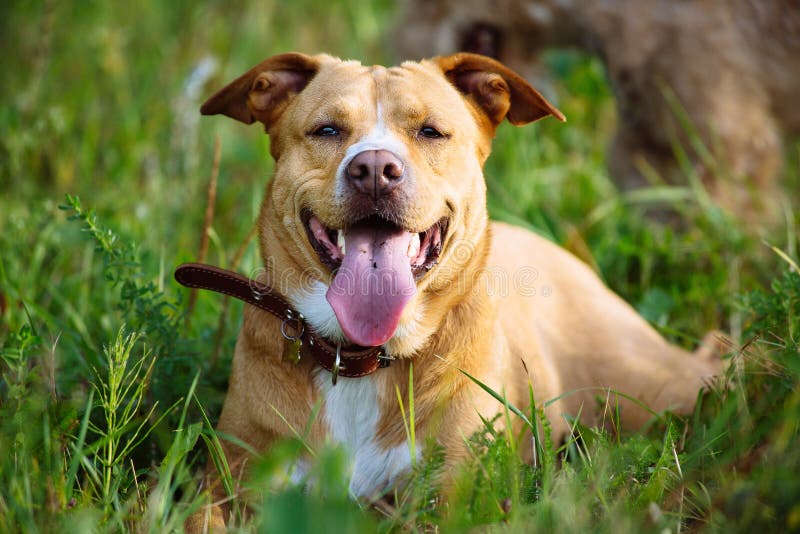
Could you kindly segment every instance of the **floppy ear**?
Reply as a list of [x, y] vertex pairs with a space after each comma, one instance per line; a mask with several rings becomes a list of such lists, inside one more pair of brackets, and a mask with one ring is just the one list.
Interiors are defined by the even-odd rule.
[[246, 124], [250, 124], [257, 120], [267, 126], [276, 120], [285, 107], [291, 97], [302, 91], [317, 72], [321, 63], [320, 58], [297, 53], [286, 53], [268, 58], [239, 77], [211, 97], [202, 105], [200, 110], [203, 115], [223, 114]]
[[495, 127], [506, 117], [513, 125], [523, 125], [551, 115], [562, 121], [566, 121], [564, 115], [550, 103], [522, 77], [498, 61], [482, 55], [467, 53], [458, 53], [453, 55], [436, 57], [432, 60], [439, 66], [444, 74], [455, 87], [464, 94], [487, 115]]

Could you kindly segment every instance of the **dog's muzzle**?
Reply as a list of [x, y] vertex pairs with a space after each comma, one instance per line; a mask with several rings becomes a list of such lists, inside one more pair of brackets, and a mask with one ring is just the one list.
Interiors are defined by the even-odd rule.
[[387, 150], [366, 150], [359, 153], [350, 161], [345, 170], [345, 176], [347, 187], [351, 188], [358, 193], [376, 201], [380, 198], [392, 193], [395, 189], [405, 181], [405, 166], [402, 160], [395, 154]]

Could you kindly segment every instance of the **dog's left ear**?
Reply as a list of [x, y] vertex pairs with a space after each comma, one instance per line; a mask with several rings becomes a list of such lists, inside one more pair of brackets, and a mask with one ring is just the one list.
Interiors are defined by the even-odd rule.
[[459, 53], [452, 55], [433, 58], [449, 81], [463, 93], [486, 114], [495, 127], [506, 117], [513, 125], [523, 125], [551, 115], [562, 121], [566, 121], [564, 115], [548, 101], [522, 77], [498, 61], [482, 55], [467, 53]]
[[200, 111], [204, 115], [223, 114], [246, 124], [251, 124], [257, 120], [268, 126], [276, 120], [292, 96], [302, 91], [319, 69], [322, 58], [298, 53], [287, 53], [270, 57], [257, 65], [216, 93], [203, 104]]

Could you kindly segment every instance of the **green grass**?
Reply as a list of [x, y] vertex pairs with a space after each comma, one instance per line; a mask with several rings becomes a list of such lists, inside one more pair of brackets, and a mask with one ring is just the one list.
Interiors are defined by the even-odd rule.
[[[108, 3], [6, 2], [0, 9], [0, 65], [5, 79], [0, 87], [0, 341], [0, 531], [178, 531], [184, 519], [205, 501], [196, 476], [209, 450], [217, 452], [220, 438], [212, 430], [224, 395], [242, 304], [201, 294], [189, 317], [187, 294], [171, 280], [175, 265], [197, 258], [216, 139], [221, 143], [215, 217], [209, 233], [208, 262], [248, 272], [259, 265], [252, 242], [237, 259], [254, 221], [261, 193], [272, 170], [266, 136], [231, 121], [198, 117], [199, 105], [212, 91], [268, 55], [284, 51], [327, 52], [372, 63], [392, 62], [387, 36], [393, 8], [388, 1], [302, 2]], [[486, 168], [492, 216], [534, 229], [578, 254], [667, 337], [690, 347], [710, 328], [731, 332], [738, 347], [727, 385], [707, 394], [693, 417], [669, 417], [636, 436], [575, 426], [580, 438], [561, 447], [548, 441], [547, 425], [540, 427], [538, 463], [530, 467], [517, 459], [518, 437], [494, 430], [493, 422], [469, 440], [471, 460], [463, 465], [449, 503], [436, 499], [442, 453], [431, 443], [391, 513], [362, 508], [347, 498], [344, 457], [338, 448], [314, 451], [313, 489], [305, 493], [288, 484], [285, 467], [306, 449], [299, 437], [258, 458], [247, 487], [255, 488], [252, 517], [236, 508], [235, 526], [266, 531], [381, 531], [410, 530], [569, 531], [800, 530], [800, 276], [791, 266], [797, 262], [797, 205], [790, 205], [782, 228], [769, 232], [751, 228], [707, 203], [688, 178], [686, 187], [621, 194], [605, 172], [604, 149], [616, 119], [600, 64], [586, 58], [564, 53], [549, 55], [567, 125], [551, 121], [519, 129], [504, 124]], [[681, 224], [666, 226], [643, 216], [653, 199], [673, 205]], [[791, 144], [784, 179], [788, 191], [798, 191], [800, 149]], [[228, 472], [224, 481], [233, 488], [238, 474]], [[413, 422], [413, 405], [407, 405], [406, 418]]]

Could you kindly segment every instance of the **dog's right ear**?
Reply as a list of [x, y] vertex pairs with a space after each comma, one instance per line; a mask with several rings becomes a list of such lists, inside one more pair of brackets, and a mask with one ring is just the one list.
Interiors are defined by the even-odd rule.
[[298, 53], [287, 53], [270, 57], [260, 63], [216, 93], [203, 104], [200, 110], [203, 115], [222, 114], [247, 124], [252, 124], [256, 119], [267, 127], [275, 121], [293, 96], [303, 90], [320, 68], [321, 58]]

